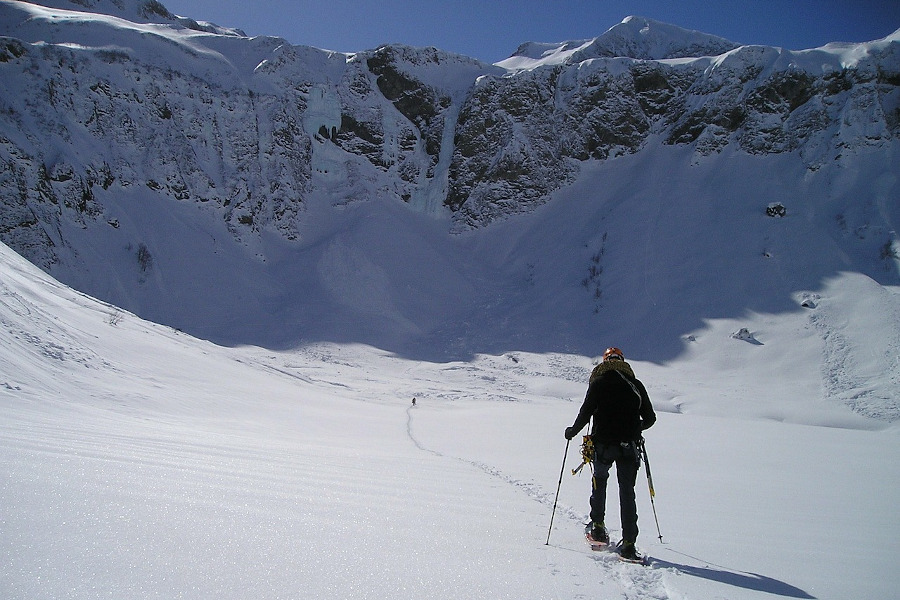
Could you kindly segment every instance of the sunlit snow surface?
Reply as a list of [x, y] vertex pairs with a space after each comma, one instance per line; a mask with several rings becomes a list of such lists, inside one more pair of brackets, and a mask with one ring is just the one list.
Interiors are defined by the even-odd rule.
[[[692, 356], [666, 366], [635, 362], [661, 417], [647, 436], [663, 543], [658, 538], [642, 473], [639, 481], [640, 547], [654, 559], [650, 569], [620, 563], [610, 554], [591, 554], [581, 536], [591, 480], [564, 474], [551, 542], [545, 545], [565, 444], [562, 433], [577, 411], [592, 360], [583, 356], [513, 352], [450, 363], [408, 360], [366, 346], [321, 344], [284, 352], [220, 347], [145, 321], [59, 285], [3, 246], [0, 250], [0, 457], [1, 595], [5, 598], [413, 598], [578, 598], [767, 598], [773, 595], [800, 598], [889, 597], [899, 582], [892, 562], [900, 548], [892, 494], [900, 475], [897, 427], [795, 392], [791, 385], [736, 388], [708, 358]], [[761, 349], [746, 342], [721, 335], [716, 355]], [[577, 465], [578, 447], [570, 445], [565, 471]], [[617, 511], [612, 502], [608, 521], [617, 536]]]
[[[433, 211], [441, 180], [412, 200], [422, 211], [381, 200], [339, 203], [377, 187], [363, 178], [350, 190], [323, 142], [298, 244], [263, 236], [245, 246], [233, 241], [220, 218], [180, 203], [148, 202], [150, 191], [114, 197], [105, 208], [121, 225], [110, 236], [95, 235], [104, 222], [61, 232], [92, 269], [59, 274], [201, 337], [235, 345], [229, 349], [145, 320], [65, 287], [0, 245], [0, 598], [235, 598], [822, 598], [888, 598], [896, 595], [900, 530], [894, 497], [900, 476], [900, 302], [897, 265], [896, 143], [880, 133], [866, 138], [871, 107], [854, 107], [834, 132], [843, 140], [868, 140], [811, 174], [796, 156], [751, 156], [729, 149], [709, 157], [657, 144], [638, 154], [586, 165], [579, 179], [540, 209], [480, 232], [452, 236]], [[647, 434], [662, 541], [657, 536], [643, 472], [639, 475], [640, 548], [654, 559], [646, 570], [589, 551], [581, 537], [591, 480], [567, 474], [578, 463], [578, 447], [569, 445], [550, 545], [545, 544], [566, 444], [562, 432], [576, 415], [595, 353], [620, 344], [649, 391], [661, 419]], [[284, 49], [278, 39], [217, 35], [160, 24], [135, 26], [121, 19], [69, 13], [63, 44], [134, 54], [234, 86], [284, 52], [310, 56], [296, 68], [342, 69], [348, 57], [301, 48]], [[807, 70], [840, 69], [895, 41], [777, 54]], [[0, 10], [16, 17], [17, 37], [46, 45], [60, 12], [4, 0]], [[153, 241], [155, 271], [129, 281], [133, 240]], [[740, 67], [747, 54], [777, 50], [746, 48], [699, 60], [711, 68]], [[594, 41], [568, 47], [532, 47], [527, 57], [558, 62]], [[321, 91], [309, 127], [337, 122], [327, 87]], [[788, 207], [783, 220], [764, 215], [773, 201]], [[616, 538], [618, 514], [611, 500], [608, 522]], [[458, 77], [472, 76], [473, 64], [460, 61]]]

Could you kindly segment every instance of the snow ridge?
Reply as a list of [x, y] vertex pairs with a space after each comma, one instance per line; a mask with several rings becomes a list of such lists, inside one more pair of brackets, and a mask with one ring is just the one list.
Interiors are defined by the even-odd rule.
[[596, 58], [613, 58], [618, 57], [642, 60], [658, 60], [692, 58], [719, 55], [735, 49], [738, 45], [723, 38], [681, 28], [647, 18], [630, 16], [600, 36], [589, 40], [569, 41], [560, 44], [532, 43], [522, 44], [511, 57], [496, 64], [511, 70], [530, 69], [546, 66], [573, 64]]

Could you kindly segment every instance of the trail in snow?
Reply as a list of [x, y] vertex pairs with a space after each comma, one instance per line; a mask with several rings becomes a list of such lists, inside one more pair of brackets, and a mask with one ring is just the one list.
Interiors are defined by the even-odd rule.
[[[548, 509], [552, 507], [555, 493], [546, 490], [534, 483], [515, 478], [488, 464], [459, 457], [448, 456], [427, 447], [417, 439], [413, 432], [413, 421], [412, 414], [415, 407], [411, 406], [407, 408], [407, 434], [417, 449], [427, 452], [436, 456], [450, 460], [454, 460], [473, 467], [507, 484]], [[584, 515], [571, 507], [557, 506], [557, 512], [561, 512], [577, 523], [583, 521]]]
[[[627, 599], [652, 598], [658, 600], [667, 600], [671, 597], [666, 590], [663, 572], [656, 569], [656, 565], [646, 568], [620, 562], [613, 552], [594, 552], [583, 545], [583, 554], [603, 568], [602, 573], [592, 574], [586, 571], [586, 576], [612, 580], [618, 583], [623, 598]], [[485, 473], [545, 508], [548, 515], [553, 506], [555, 493], [543, 489], [540, 485], [522, 480], [505, 473], [501, 470], [486, 463], [447, 455], [429, 448], [416, 438], [414, 434], [413, 419], [414, 405], [406, 408], [407, 422], [407, 435], [417, 449], [447, 460], [457, 461]], [[568, 526], [580, 531], [585, 518], [583, 514], [571, 507], [558, 505], [557, 512], [568, 518]], [[571, 551], [571, 548], [549, 544], [550, 548], [559, 551]], [[548, 565], [553, 569], [552, 557], [548, 553], [547, 558]], [[558, 572], [552, 571], [555, 586]], [[566, 597], [557, 588], [557, 597]], [[664, 568], [677, 566], [667, 562]]]
[[[614, 552], [595, 552], [586, 548], [577, 550], [591, 559], [603, 569], [599, 574], [584, 573], [588, 577], [597, 576], [617, 582], [622, 597], [628, 599], [651, 598], [659, 600], [682, 597], [676, 591], [674, 597], [667, 583], [667, 577], [685, 575], [734, 587], [792, 598], [814, 598], [805, 591], [784, 581], [758, 574], [739, 571], [692, 556], [679, 551], [669, 544], [661, 544], [655, 546], [664, 552], [657, 553], [684, 557], [701, 566], [668, 560], [647, 554], [650, 565], [642, 568], [620, 562]], [[407, 407], [407, 431], [411, 440], [418, 449], [439, 457], [458, 461], [484, 472], [545, 507], [549, 513], [552, 508], [555, 494], [545, 490], [539, 485], [516, 478], [489, 464], [460, 457], [452, 457], [428, 448], [416, 438], [413, 432], [413, 407]], [[557, 505], [557, 511], [569, 519], [566, 527], [580, 532], [586, 517], [574, 507]], [[550, 547], [556, 550], [572, 551], [571, 546], [560, 546], [551, 542]], [[568, 475], [571, 470], [565, 469], [564, 475]]]

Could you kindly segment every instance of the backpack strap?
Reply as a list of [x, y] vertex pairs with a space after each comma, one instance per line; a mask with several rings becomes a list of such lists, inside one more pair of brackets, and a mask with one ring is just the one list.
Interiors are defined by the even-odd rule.
[[616, 369], [616, 373], [627, 383], [638, 398], [639, 403], [638, 404], [638, 410], [642, 405], [642, 396], [637, 388], [633, 382], [627, 377], [622, 373]]

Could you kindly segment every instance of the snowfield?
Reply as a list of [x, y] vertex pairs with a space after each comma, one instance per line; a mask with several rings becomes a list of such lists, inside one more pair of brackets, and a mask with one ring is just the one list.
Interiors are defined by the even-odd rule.
[[[657, 536], [643, 474], [639, 474], [640, 548], [653, 558], [650, 568], [620, 563], [609, 553], [591, 553], [581, 536], [591, 478], [567, 474], [581, 458], [576, 443], [569, 445], [553, 531], [545, 544], [565, 447], [562, 432], [576, 414], [592, 359], [583, 356], [513, 352], [452, 363], [417, 362], [360, 345], [318, 344], [283, 352], [215, 346], [89, 298], [54, 281], [4, 246], [0, 248], [0, 401], [4, 407], [0, 428], [0, 596], [7, 598], [680, 598], [889, 598], [900, 584], [894, 561], [900, 549], [894, 497], [900, 476], [898, 427], [836, 409], [825, 423], [817, 400], [789, 393], [738, 391], [693, 357], [666, 366], [635, 362], [661, 417], [647, 435], [662, 541]], [[721, 335], [718, 353], [748, 342]], [[718, 404], [753, 406], [728, 417]], [[610, 503], [609, 521], [616, 537], [617, 508]]]
[[[504, 64], [490, 65], [432, 50], [395, 47], [371, 69], [359, 59], [159, 14], [148, 24], [136, 1], [76, 1], [118, 17], [0, 0], [3, 82], [0, 182], [5, 185], [0, 230], [46, 273], [0, 242], [0, 600], [550, 599], [763, 600], [772, 598], [885, 599], [900, 596], [900, 523], [895, 505], [900, 473], [900, 165], [896, 52], [900, 32], [874, 42], [795, 52], [732, 44], [717, 37], [629, 19], [593, 41], [526, 45]], [[603, 58], [635, 47], [645, 30], [653, 33], [644, 50], [661, 65], [707, 68], [709, 85], [742, 85], [758, 65], [835, 79], [830, 93], [785, 115], [765, 101], [744, 133], [717, 126], [691, 142], [667, 143], [678, 115], [655, 122], [637, 147], [579, 161], [578, 175], [525, 210], [509, 206], [478, 228], [456, 228], [445, 203], [462, 102], [479, 74], [510, 82], [577, 59], [568, 76], [623, 75], [636, 59]], [[592, 553], [583, 539], [591, 476], [571, 476], [581, 450], [562, 436], [578, 412], [595, 358], [610, 344], [621, 347], [651, 396], [660, 420], [646, 434], [656, 493], [657, 530], [644, 473], [638, 476], [639, 549], [652, 559], [648, 568], [619, 562], [612, 553]], [[443, 92], [444, 125], [427, 132], [442, 151], [429, 156], [422, 132], [376, 89], [376, 70], [396, 67]], [[340, 147], [331, 136], [347, 116], [347, 72], [372, 85], [350, 107], [361, 129]], [[612, 481], [607, 521], [614, 541], [620, 534]], [[711, 115], [730, 104], [702, 90], [685, 101], [712, 102]], [[292, 144], [262, 161], [279, 130]], [[482, 115], [486, 119], [503, 105], [493, 91]], [[526, 152], [530, 137], [516, 137], [509, 150]], [[683, 48], [706, 49], [708, 54], [681, 56]], [[411, 170], [397, 180], [403, 153]], [[546, 160], [533, 147], [525, 163]], [[384, 139], [365, 151], [371, 132]], [[248, 202], [235, 208], [228, 189]], [[187, 196], [165, 192], [166, 180]]]

